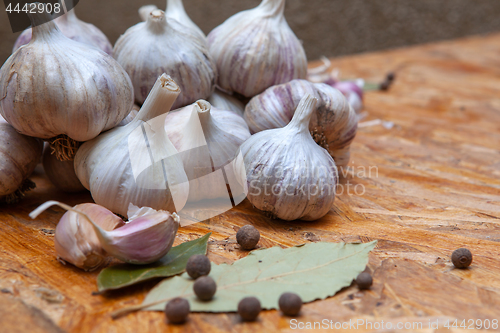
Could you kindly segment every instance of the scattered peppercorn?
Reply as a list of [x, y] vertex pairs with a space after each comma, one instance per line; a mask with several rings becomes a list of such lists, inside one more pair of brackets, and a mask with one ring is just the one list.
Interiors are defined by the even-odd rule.
[[190, 306], [187, 300], [183, 298], [178, 297], [169, 301], [166, 306], [165, 311], [166, 316], [169, 322], [176, 324], [180, 324], [185, 322], [189, 314], [190, 310]]
[[207, 276], [202, 276], [197, 279], [193, 285], [193, 288], [194, 292], [199, 299], [203, 301], [208, 301], [212, 299], [216, 292], [217, 287], [215, 282], [211, 277]]
[[245, 297], [239, 302], [238, 307], [238, 312], [241, 317], [244, 321], [255, 321], [259, 314], [261, 310], [261, 305], [259, 300], [255, 297]]
[[379, 89], [383, 91], [387, 91], [389, 88], [391, 84], [391, 82], [386, 80], [387, 81], [384, 81], [380, 84]]
[[389, 72], [387, 75], [386, 80], [391, 82], [394, 81], [395, 77], [395, 73], [393, 72]]
[[302, 306], [302, 300], [299, 295], [290, 292], [286, 292], [281, 295], [279, 299], [279, 307], [283, 314], [287, 316], [297, 316], [299, 313]]
[[373, 282], [372, 276], [370, 274], [366, 272], [361, 272], [356, 279], [356, 283], [357, 283], [359, 289], [362, 290], [369, 289], [371, 286]]
[[209, 259], [204, 255], [192, 255], [189, 259], [186, 266], [186, 270], [188, 274], [191, 278], [196, 279], [201, 276], [204, 276], [209, 274], [211, 269], [211, 264]]
[[465, 268], [469, 266], [472, 262], [472, 254], [468, 249], [464, 248], [459, 248], [452, 253], [451, 259], [454, 266], [458, 268]]
[[258, 243], [260, 238], [260, 234], [258, 230], [254, 227], [251, 225], [245, 225], [239, 229], [236, 235], [236, 239], [241, 248], [245, 250], [250, 250], [254, 249], [257, 244]]

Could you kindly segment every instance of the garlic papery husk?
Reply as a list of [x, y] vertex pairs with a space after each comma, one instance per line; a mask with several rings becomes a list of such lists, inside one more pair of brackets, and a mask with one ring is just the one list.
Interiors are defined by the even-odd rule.
[[234, 15], [212, 31], [208, 36], [209, 50], [217, 65], [218, 77], [217, 84], [224, 90], [238, 93], [247, 97], [253, 97], [271, 86], [287, 82], [296, 79], [305, 79], [307, 75], [307, 60], [303, 47], [286, 22], [284, 15], [285, 0], [263, 0], [259, 6], [253, 9], [244, 11]]
[[247, 198], [258, 209], [268, 213], [272, 216], [285, 220], [291, 220], [300, 219], [309, 221], [318, 219], [326, 215], [333, 205], [338, 177], [336, 165], [333, 159], [326, 150], [316, 144], [309, 131], [309, 122], [313, 114], [317, 101], [312, 95], [306, 94], [300, 102], [290, 123], [282, 128], [263, 131], [253, 135], [241, 145], [235, 166], [235, 173], [242, 176], [238, 178], [248, 191]]
[[[96, 47], [110, 55], [112, 55], [113, 48], [107, 37], [105, 36], [103, 32], [93, 25], [82, 21], [76, 16], [74, 8], [65, 14], [54, 19], [54, 21], [62, 33], [68, 38], [91, 46]], [[13, 48], [13, 53], [22, 46], [29, 43], [32, 37], [32, 32], [31, 28], [28, 28], [19, 36]]]
[[124, 119], [116, 126], [124, 126], [133, 121], [139, 112], [141, 107], [135, 104], [134, 105], [132, 109], [125, 119]]
[[[165, 13], [165, 17], [173, 19], [190, 28], [198, 32], [201, 36], [205, 37], [205, 35], [201, 29], [193, 22], [187, 14], [183, 5], [182, 0], [167, 0], [167, 4]], [[146, 5], [139, 8], [139, 15], [142, 21], [146, 21], [150, 13], [154, 10], [158, 9], [158, 7], [154, 5]]]
[[[89, 271], [96, 269], [104, 263], [107, 256], [92, 225], [88, 222], [84, 216], [73, 211], [67, 211], [61, 218], [56, 227], [54, 243], [58, 258], [70, 263], [79, 268]], [[104, 230], [110, 231], [120, 226], [124, 225], [123, 220], [104, 207], [90, 203], [76, 205], [74, 209], [86, 214], [97, 224]]]
[[170, 139], [182, 158], [185, 171], [189, 180], [189, 191], [188, 204], [202, 200], [226, 199], [225, 203], [231, 208], [230, 196], [226, 185], [232, 186], [231, 192], [235, 197], [237, 192], [234, 186], [237, 182], [233, 172], [232, 162], [238, 149], [242, 143], [251, 136], [247, 126], [242, 118], [231, 111], [221, 110], [212, 107], [207, 101], [200, 100], [191, 105], [169, 113], [165, 121], [165, 128]]
[[168, 73], [180, 87], [182, 92], [174, 104], [173, 109], [190, 104], [201, 98], [205, 99], [209, 97], [213, 90], [216, 77], [215, 65], [209, 55], [205, 39], [196, 32], [172, 19], [166, 19], [164, 11], [154, 10], [149, 16], [147, 22], [142, 22], [130, 28], [118, 39], [114, 49], [114, 56], [130, 76], [134, 87], [135, 99], [138, 104], [143, 104], [157, 77], [163, 73]]
[[0, 201], [4, 201], [8, 203], [12, 203], [16, 202], [23, 197], [25, 192], [34, 189], [35, 185], [31, 180], [27, 179], [31, 174], [40, 160], [43, 148], [43, 141], [20, 134], [0, 116]]
[[[123, 120], [133, 107], [133, 89], [128, 75], [114, 59], [102, 51], [68, 39], [59, 30], [53, 21], [33, 27], [33, 38], [30, 43], [19, 49], [5, 62], [0, 71], [0, 111], [4, 118], [20, 133], [38, 138], [49, 139], [62, 135], [74, 141], [88, 141], [103, 131], [113, 128]], [[34, 25], [40, 22], [45, 22], [50, 19], [50, 15], [46, 13], [29, 14]], [[56, 152], [60, 160], [71, 159], [61, 148], [56, 146]], [[67, 149], [71, 152], [76, 149]]]
[[79, 149], [75, 157], [75, 169], [77, 176], [85, 188], [89, 189], [95, 202], [123, 216], [127, 214], [128, 208], [130, 203], [140, 207], [145, 206], [160, 210], [166, 210], [172, 212], [182, 209], [186, 201], [189, 190], [189, 184], [180, 158], [177, 151], [168, 138], [164, 127], [166, 114], [170, 109], [180, 92], [178, 85], [168, 76], [164, 74], [157, 81], [146, 101], [134, 120], [125, 126], [115, 128], [102, 134], [96, 138], [83, 144]]
[[209, 96], [208, 102], [213, 106], [219, 109], [232, 111], [237, 114], [243, 117], [245, 106], [240, 100], [217, 89], [215, 89], [213, 93]]
[[77, 177], [75, 171], [73, 161], [60, 161], [52, 151], [52, 150], [48, 144], [46, 144], [44, 150], [42, 158], [42, 162], [45, 173], [51, 182], [59, 189], [65, 192], [72, 193], [84, 191], [86, 190]]
[[[29, 214], [31, 218], [35, 218], [42, 212], [53, 205], [57, 205], [79, 216], [68, 215], [67, 220], [61, 219], [56, 230], [56, 251], [63, 253], [68, 258], [76, 262], [75, 266], [86, 269], [93, 269], [100, 265], [105, 255], [110, 255], [125, 262], [135, 264], [146, 264], [156, 261], [164, 256], [172, 247], [179, 225], [178, 214], [161, 211], [157, 211], [147, 207], [140, 209], [131, 204], [129, 214], [133, 215], [125, 225], [115, 228], [119, 218], [107, 210], [97, 205], [89, 206], [80, 205], [73, 208], [57, 201], [48, 201]], [[58, 238], [58, 227], [63, 222]], [[108, 230], [110, 226], [114, 227]], [[60, 255], [62, 259], [66, 259]]]
[[315, 141], [330, 153], [339, 167], [344, 167], [348, 164], [350, 156], [350, 146], [356, 135], [358, 119], [354, 111], [340, 91], [326, 84], [320, 83], [315, 84], [305, 80], [294, 80], [288, 83], [272, 87], [251, 99], [245, 109], [244, 117], [252, 134], [269, 129], [283, 127], [289, 123], [302, 97], [306, 94], [310, 94], [318, 99], [318, 103], [309, 123], [309, 129]]

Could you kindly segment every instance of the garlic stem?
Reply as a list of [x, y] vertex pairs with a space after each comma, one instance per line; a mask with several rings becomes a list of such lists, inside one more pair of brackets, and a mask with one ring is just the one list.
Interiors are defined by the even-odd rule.
[[305, 132], [309, 133], [309, 125], [311, 117], [318, 101], [315, 97], [307, 93], [301, 100], [297, 108], [291, 121], [286, 127], [295, 127], [299, 129], [299, 132]]
[[199, 100], [195, 103], [195, 107], [202, 125], [203, 128], [204, 123], [210, 119], [211, 104], [208, 102], [204, 100]]
[[284, 16], [285, 0], [263, 0], [261, 4], [257, 7], [269, 13], [270, 16]]
[[165, 112], [170, 110], [177, 97], [180, 93], [180, 88], [169, 75], [162, 74], [155, 84], [139, 112], [132, 122], [141, 121], [145, 122], [150, 120], [165, 113]]
[[185, 12], [185, 9], [183, 5], [182, 0], [167, 0], [167, 2], [166, 13], [169, 14], [174, 12], [178, 12], [180, 11]]
[[57, 26], [52, 20], [52, 18], [50, 14], [46, 12], [38, 12], [32, 13], [28, 11], [27, 14], [29, 18], [32, 25], [32, 40], [36, 40], [37, 38], [41, 38], [59, 37], [62, 33]]
[[151, 12], [147, 17], [146, 25], [148, 30], [155, 34], [162, 34], [164, 31], [168, 26], [167, 22], [165, 20], [165, 13], [158, 9], [156, 9], [152, 11]]

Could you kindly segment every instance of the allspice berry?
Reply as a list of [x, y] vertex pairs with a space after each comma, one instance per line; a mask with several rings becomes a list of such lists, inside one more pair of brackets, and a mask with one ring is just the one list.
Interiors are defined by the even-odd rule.
[[472, 261], [472, 254], [468, 249], [464, 248], [459, 248], [453, 252], [451, 258], [453, 265], [457, 268], [465, 268], [471, 265]]
[[285, 292], [280, 296], [279, 301], [279, 307], [283, 314], [287, 316], [297, 316], [299, 313], [302, 306], [302, 300], [299, 295], [289, 292]]
[[186, 271], [191, 278], [196, 279], [201, 276], [204, 276], [209, 274], [211, 269], [211, 264], [209, 259], [204, 255], [192, 255], [187, 262]]
[[169, 301], [166, 306], [165, 311], [166, 316], [169, 322], [176, 324], [180, 324], [185, 322], [189, 314], [190, 310], [190, 306], [187, 300], [183, 298], [178, 297]]
[[217, 287], [215, 281], [209, 276], [202, 276], [197, 279], [193, 285], [193, 290], [195, 294], [200, 300], [204, 301], [208, 301], [212, 299], [216, 292]]
[[241, 248], [245, 250], [250, 250], [254, 249], [257, 244], [258, 243], [260, 238], [260, 234], [259, 232], [254, 226], [250, 225], [245, 225], [239, 229], [236, 235], [236, 239]]
[[261, 305], [259, 300], [255, 297], [245, 297], [239, 302], [238, 307], [238, 312], [241, 317], [244, 321], [255, 321], [261, 311]]
[[370, 274], [366, 272], [361, 272], [356, 279], [356, 283], [357, 283], [359, 289], [362, 290], [369, 289], [371, 286], [373, 282], [372, 276]]

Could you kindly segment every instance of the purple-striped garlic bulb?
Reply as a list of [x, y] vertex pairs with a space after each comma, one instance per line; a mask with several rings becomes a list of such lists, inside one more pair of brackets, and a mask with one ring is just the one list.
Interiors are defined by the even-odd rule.
[[[54, 21], [62, 33], [68, 38], [100, 49], [110, 55], [112, 55], [113, 47], [104, 33], [92, 24], [84, 22], [77, 17], [75, 13], [75, 9], [72, 9], [65, 14], [56, 18]], [[32, 37], [32, 29], [28, 28], [18, 37], [13, 48], [13, 53], [20, 47], [29, 43]]]
[[306, 55], [301, 43], [287, 24], [284, 14], [285, 0], [263, 0], [258, 7], [235, 14], [213, 30], [208, 36], [208, 40], [210, 52], [216, 63], [219, 76], [216, 84], [224, 90], [238, 93], [246, 97], [253, 97], [271, 86], [288, 82], [295, 79], [305, 79], [307, 75], [307, 62]]
[[314, 83], [304, 80], [294, 80], [284, 84], [271, 87], [250, 100], [245, 109], [244, 118], [248, 125], [251, 133], [256, 133], [264, 130], [283, 127], [290, 122], [299, 103], [305, 94], [310, 94], [318, 99], [317, 107], [313, 113], [309, 125], [309, 129], [315, 141], [329, 152], [339, 167], [344, 167], [348, 164], [350, 156], [350, 146], [356, 135], [358, 119], [354, 110], [340, 91], [326, 84], [320, 83]]
[[138, 104], [143, 104], [158, 77], [163, 73], [168, 73], [180, 87], [182, 92], [173, 106], [174, 109], [190, 104], [199, 99], [208, 99], [215, 86], [216, 71], [214, 63], [209, 55], [205, 38], [198, 33], [173, 19], [166, 18], [164, 12], [160, 10], [154, 10], [150, 14], [146, 22], [142, 22], [128, 29], [118, 40], [114, 48], [114, 56], [127, 72], [132, 80], [135, 94], [135, 99]]
[[323, 217], [333, 207], [338, 176], [337, 168], [333, 159], [327, 151], [315, 143], [309, 129], [309, 123], [314, 115], [317, 99], [309, 94], [305, 94], [294, 112], [292, 120], [284, 127], [263, 131], [253, 135], [241, 145], [240, 150], [236, 157], [235, 172], [238, 181], [246, 190], [248, 200], [258, 209], [283, 220], [292, 220], [299, 219], [310, 221]]

